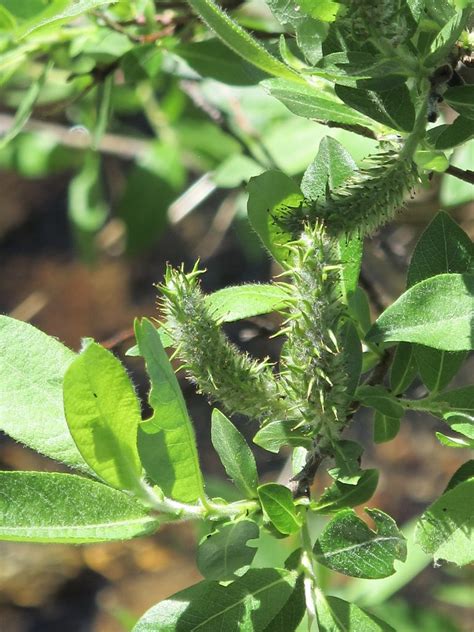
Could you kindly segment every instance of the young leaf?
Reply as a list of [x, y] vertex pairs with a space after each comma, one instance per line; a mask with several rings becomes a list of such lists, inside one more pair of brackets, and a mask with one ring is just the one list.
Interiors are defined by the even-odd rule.
[[304, 174], [301, 184], [301, 191], [307, 200], [314, 202], [321, 198], [325, 200], [328, 192], [341, 186], [345, 180], [347, 180], [356, 169], [357, 165], [344, 147], [336, 140], [331, 137], [325, 136], [321, 141], [319, 147], [318, 152], [313, 162], [307, 169]]
[[398, 433], [400, 428], [400, 418], [388, 416], [375, 409], [374, 420], [374, 442], [378, 444], [392, 440]]
[[43, 87], [46, 81], [48, 75], [54, 63], [50, 62], [45, 65], [41, 74], [37, 80], [32, 83], [22, 100], [16, 111], [13, 123], [11, 127], [4, 136], [0, 138], [0, 151], [9, 143], [19, 134], [30, 118], [32, 111]]
[[250, 565], [257, 551], [256, 546], [248, 546], [246, 542], [259, 538], [259, 526], [252, 520], [244, 519], [219, 526], [217, 530], [208, 535], [200, 542], [197, 552], [197, 566], [202, 575], [208, 580], [226, 581], [235, 579], [235, 572], [245, 566]]
[[119, 489], [136, 489], [140, 484], [142, 469], [137, 449], [137, 430], [141, 420], [140, 403], [124, 367], [110, 352], [95, 342], [91, 342], [85, 349], [72, 363], [65, 374], [63, 392], [66, 418], [72, 436], [85, 461], [105, 482]]
[[362, 446], [356, 442], [347, 440], [338, 440], [333, 446], [336, 467], [328, 470], [328, 474], [336, 480], [348, 485], [356, 485], [362, 476], [362, 471], [360, 468], [360, 461], [363, 450]]
[[441, 274], [418, 283], [408, 290], [379, 317], [368, 333], [366, 339], [371, 342], [405, 341], [414, 342], [438, 349], [449, 351], [472, 350], [474, 341], [472, 315], [474, 311], [474, 276], [467, 274]]
[[179, 385], [155, 327], [148, 319], [137, 320], [135, 322], [135, 331], [140, 353], [144, 358], [151, 384], [149, 403], [153, 410], [153, 416], [140, 424], [138, 435], [138, 451], [148, 476], [161, 488], [165, 495], [183, 502], [192, 502], [205, 497], [194, 432]]
[[317, 502], [311, 505], [312, 510], [322, 513], [332, 513], [350, 507], [356, 506], [368, 501], [374, 493], [378, 483], [379, 475], [377, 470], [371, 469], [363, 472], [358, 482], [354, 485], [344, 484], [339, 481], [335, 481], [330, 487], [326, 488]]
[[[432, 403], [436, 405], [431, 411], [433, 415], [440, 417], [445, 420], [452, 429], [474, 440], [474, 386], [470, 385], [442, 393], [432, 398]], [[439, 410], [435, 407], [439, 405]]]
[[390, 373], [390, 387], [393, 394], [397, 395], [405, 392], [417, 375], [417, 367], [413, 352], [413, 345], [403, 342], [398, 344], [392, 363]]
[[289, 445], [293, 447], [300, 446], [310, 448], [312, 444], [312, 439], [308, 437], [303, 428], [292, 428], [296, 423], [292, 420], [277, 420], [269, 423], [263, 426], [255, 435], [253, 439], [254, 443], [264, 449], [274, 453], [278, 453], [281, 447], [285, 445]]
[[425, 552], [433, 556], [435, 563], [439, 560], [445, 560], [461, 566], [471, 563], [474, 559], [474, 544], [472, 535], [474, 531], [474, 515], [472, 511], [472, 500], [474, 492], [474, 477], [459, 483], [453, 488], [446, 492], [425, 511], [417, 524], [416, 537], [417, 541]]
[[351, 108], [392, 129], [410, 132], [413, 128], [415, 120], [415, 110], [407, 87], [405, 84], [392, 89], [377, 92], [344, 86], [336, 85], [335, 90], [338, 97]]
[[276, 528], [280, 532], [284, 534], [289, 534], [297, 532], [301, 528], [302, 520], [298, 513], [290, 490], [286, 487], [282, 485], [274, 483], [268, 483], [258, 487], [258, 493], [263, 511], [267, 518]]
[[262, 86], [274, 97], [280, 101], [293, 113], [304, 118], [334, 122], [347, 125], [375, 127], [371, 119], [359, 114], [330, 92], [322, 90], [309, 84], [299, 84], [281, 79], [272, 79], [261, 82]]
[[450, 437], [440, 432], [434, 432], [437, 438], [441, 444], [447, 447], [466, 449], [474, 449], [474, 440], [469, 439], [461, 437]]
[[296, 72], [271, 55], [258, 41], [253, 38], [241, 27], [235, 22], [217, 5], [211, 0], [188, 0], [188, 2], [201, 18], [216, 34], [231, 49], [238, 55], [258, 68], [271, 75], [282, 77], [296, 81], [301, 81]]
[[215, 408], [212, 413], [212, 422], [211, 435], [212, 443], [220, 458], [228, 475], [234, 482], [240, 491], [247, 497], [252, 498], [257, 496], [258, 476], [255, 459], [243, 436], [225, 415]]
[[303, 197], [297, 184], [289, 177], [279, 171], [269, 171], [250, 179], [248, 186], [249, 199], [248, 204], [248, 216], [250, 223], [259, 236], [264, 245], [277, 261], [283, 264], [288, 257], [288, 249], [283, 246], [293, 238], [278, 225], [278, 221], [281, 216], [288, 212], [288, 208], [298, 208], [303, 201]]
[[292, 594], [298, 577], [297, 573], [279, 569], [250, 569], [245, 575], [225, 587], [217, 582], [203, 581], [174, 595], [168, 599], [152, 607], [133, 628], [133, 632], [175, 632], [197, 630], [204, 632], [214, 632], [219, 629], [228, 632], [238, 632], [242, 631], [263, 632], [270, 622], [284, 606]]
[[246, 284], [239, 286], [233, 286], [227, 287], [207, 296], [206, 301], [210, 308], [213, 317], [219, 322], [230, 322], [276, 311], [284, 308], [288, 300], [288, 291], [280, 285], [276, 284]]
[[318, 589], [316, 592], [316, 609], [319, 632], [396, 632], [393, 628], [379, 618], [360, 608], [354, 604], [345, 601], [336, 597], [326, 596]]
[[0, 539], [25, 542], [44, 542], [85, 543], [128, 539], [151, 532], [159, 527], [158, 519], [151, 515], [148, 509], [128, 495], [97, 482], [79, 476], [61, 473], [29, 472], [15, 472], [0, 472]]
[[374, 409], [384, 415], [395, 418], [401, 418], [404, 413], [404, 408], [391, 393], [390, 393], [382, 386], [379, 385], [375, 386], [363, 385], [357, 389], [356, 398], [365, 405]]
[[0, 373], [2, 387], [0, 391], [0, 429], [14, 439], [51, 458], [89, 473], [90, 469], [79, 452], [71, 435], [64, 416], [62, 386], [64, 374], [76, 355], [54, 338], [47, 335], [29, 324], [4, 316], [0, 316]]
[[446, 487], [445, 492], [449, 491], [455, 487], [460, 483], [468, 480], [474, 477], [474, 460], [471, 459], [459, 467], [453, 475], [449, 481]]
[[365, 510], [374, 521], [377, 528], [377, 532], [372, 531], [350, 508], [338, 513], [325, 528], [317, 540], [313, 550], [316, 561], [332, 569], [349, 576], [373, 579], [383, 578], [393, 574], [395, 570], [393, 564], [396, 559], [404, 561], [407, 553], [405, 539], [390, 516], [377, 509], [369, 509]]

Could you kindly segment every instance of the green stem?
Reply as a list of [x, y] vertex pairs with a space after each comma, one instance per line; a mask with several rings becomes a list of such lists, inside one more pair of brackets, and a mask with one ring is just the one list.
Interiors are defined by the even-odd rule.
[[195, 504], [188, 504], [165, 497], [161, 497], [156, 493], [154, 489], [143, 483], [140, 490], [140, 494], [141, 498], [151, 505], [153, 509], [159, 513], [178, 518], [182, 520], [199, 519], [211, 519], [233, 518], [255, 512], [259, 509], [259, 504], [255, 501], [239, 501], [227, 504], [217, 504], [210, 501], [202, 502]]
[[302, 547], [303, 551], [301, 559], [301, 563], [304, 573], [304, 587], [306, 606], [308, 621], [308, 630], [311, 632], [316, 621], [316, 606], [315, 593], [317, 586], [317, 578], [313, 560], [312, 546], [310, 533], [307, 520], [305, 520], [302, 527], [301, 531]]

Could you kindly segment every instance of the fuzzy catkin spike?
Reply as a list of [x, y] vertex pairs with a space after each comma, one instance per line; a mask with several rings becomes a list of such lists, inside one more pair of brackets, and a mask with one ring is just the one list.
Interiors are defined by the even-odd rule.
[[239, 351], [234, 345], [230, 343], [212, 317], [201, 290], [198, 277], [201, 273], [196, 267], [191, 273], [185, 274], [183, 269], [177, 270], [168, 267], [163, 285], [159, 287], [163, 295], [161, 302], [161, 309], [166, 318], [166, 328], [176, 344], [177, 355], [183, 362], [188, 378], [197, 385], [199, 392], [205, 394], [213, 401], [220, 402], [229, 413], [241, 413], [254, 420], [281, 419], [285, 411], [285, 407], [270, 365], [266, 362], [252, 360], [248, 355]]
[[373, 166], [358, 172], [342, 186], [331, 193], [329, 199], [323, 202], [316, 202], [307, 212], [307, 219], [311, 222], [318, 220], [324, 220], [329, 235], [335, 237], [357, 234], [363, 236], [372, 234], [379, 227], [393, 218], [397, 210], [403, 206], [407, 193], [413, 189], [417, 182], [418, 176], [416, 167], [411, 160], [404, 158], [393, 152], [383, 152], [372, 158]]
[[288, 394], [289, 404], [293, 404], [305, 422], [313, 428], [313, 435], [318, 434], [329, 441], [338, 435], [346, 422], [349, 399], [346, 392], [347, 376], [344, 359], [337, 338], [345, 311], [339, 290], [340, 274], [334, 243], [327, 237], [323, 224], [319, 223], [315, 226], [306, 225], [299, 240], [294, 245], [292, 268], [288, 273], [293, 281], [293, 297], [288, 316], [288, 338], [283, 350], [281, 360], [281, 379]]

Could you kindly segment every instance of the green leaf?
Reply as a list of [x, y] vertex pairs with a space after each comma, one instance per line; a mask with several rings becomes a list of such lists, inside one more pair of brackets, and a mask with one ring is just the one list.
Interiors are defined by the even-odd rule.
[[221, 460], [228, 475], [234, 482], [240, 491], [247, 497], [252, 498], [257, 496], [258, 476], [255, 459], [250, 449], [242, 435], [226, 416], [217, 409], [214, 409], [212, 413], [212, 420], [211, 435], [212, 443]]
[[12, 141], [22, 130], [28, 121], [49, 73], [54, 63], [49, 61], [44, 67], [38, 79], [33, 82], [25, 94], [18, 107], [11, 127], [0, 139], [0, 150], [4, 149], [6, 145]]
[[281, 264], [288, 258], [288, 249], [283, 246], [292, 239], [291, 235], [282, 230], [278, 224], [278, 218], [288, 212], [288, 208], [298, 208], [303, 201], [303, 196], [297, 184], [289, 177], [278, 171], [269, 171], [250, 179], [248, 186], [249, 199], [248, 204], [248, 215], [250, 223], [268, 250]]
[[352, 238], [342, 237], [338, 240], [337, 248], [339, 255], [339, 260], [342, 265], [341, 282], [343, 298], [348, 305], [351, 298], [357, 291], [363, 253], [363, 240], [357, 236], [350, 237]]
[[275, 527], [280, 532], [284, 534], [289, 534], [294, 533], [300, 530], [302, 524], [302, 520], [298, 513], [290, 490], [285, 486], [274, 483], [268, 483], [258, 487], [258, 494], [262, 507], [265, 516]]
[[74, 475], [60, 473], [30, 472], [0, 472], [0, 539], [25, 542], [41, 542], [86, 543], [127, 539], [153, 532], [159, 525], [157, 518], [150, 515], [147, 508], [126, 494], [94, 481]]
[[364, 336], [371, 326], [371, 321], [370, 306], [366, 292], [361, 287], [356, 287], [354, 291], [349, 294], [348, 301], [348, 308], [350, 316], [353, 318], [357, 325], [359, 333]]
[[250, 565], [257, 551], [255, 547], [246, 545], [248, 541], [257, 539], [259, 535], [259, 526], [252, 520], [245, 519], [219, 526], [216, 531], [204, 537], [200, 543], [197, 552], [197, 566], [202, 575], [208, 580], [216, 580], [220, 581], [235, 579], [235, 572], [243, 567]]
[[434, 432], [437, 438], [441, 444], [447, 447], [466, 449], [474, 449], [474, 440], [467, 439], [463, 437], [451, 437], [444, 434], [440, 432]]
[[395, 571], [393, 564], [395, 560], [405, 561], [406, 556], [406, 543], [405, 539], [398, 529], [393, 519], [382, 511], [375, 509], [365, 509], [366, 513], [373, 519], [377, 528], [377, 532], [372, 531], [350, 508], [338, 513], [325, 528], [319, 537], [313, 549], [316, 561], [332, 569], [349, 576], [376, 579], [392, 575]]
[[62, 386], [64, 375], [76, 355], [54, 338], [47, 335], [29, 324], [4, 316], [0, 316], [0, 366], [2, 387], [0, 391], [0, 429], [14, 439], [51, 458], [89, 473], [91, 471], [79, 452], [71, 435], [64, 416]]
[[135, 322], [135, 331], [140, 353], [144, 358], [151, 385], [149, 400], [153, 413], [152, 417], [140, 424], [138, 435], [138, 450], [147, 474], [162, 490], [165, 495], [183, 502], [192, 502], [205, 497], [194, 432], [179, 385], [155, 327], [148, 319], [137, 320]]
[[[445, 128], [435, 138], [434, 142], [436, 149], [442, 150], [452, 148], [464, 143], [473, 138], [474, 138], [474, 126], [471, 119], [460, 115], [456, 119], [451, 125], [443, 126], [439, 126]], [[439, 128], [435, 128], [431, 131], [437, 130]]]
[[374, 442], [378, 444], [392, 440], [398, 433], [400, 428], [400, 417], [391, 417], [381, 413], [377, 410], [375, 410], [374, 419]]
[[288, 291], [279, 284], [246, 284], [239, 286], [230, 286], [208, 295], [206, 300], [212, 316], [218, 323], [231, 322], [283, 309], [287, 304], [288, 298]]
[[138, 425], [141, 421], [140, 404], [132, 384], [122, 364], [115, 358], [113, 354], [95, 342], [91, 342], [71, 364], [65, 374], [63, 390], [65, 414], [71, 434], [86, 463], [106, 482], [117, 489], [137, 489], [140, 485], [142, 468], [136, 445]]
[[326, 596], [318, 589], [316, 592], [316, 611], [318, 624], [320, 632], [396, 632], [393, 628], [379, 618], [360, 608], [356, 605], [345, 601], [336, 597]]
[[409, 289], [380, 316], [367, 335], [367, 340], [371, 342], [405, 341], [414, 342], [438, 349], [449, 351], [472, 350], [474, 341], [472, 317], [474, 310], [474, 276], [466, 274], [442, 274], [422, 281]]
[[271, 79], [261, 82], [262, 86], [274, 97], [283, 103], [292, 113], [305, 118], [339, 123], [349, 125], [374, 127], [371, 120], [355, 111], [330, 92], [309, 84], [298, 84], [280, 79]]
[[[468, 236], [447, 213], [440, 211], [425, 230], [415, 248], [407, 274], [407, 286], [409, 287], [427, 278], [444, 273], [461, 273], [468, 272], [472, 269], [474, 254], [474, 245]], [[449, 353], [432, 349], [424, 346], [415, 345], [413, 349], [415, 360], [424, 383], [432, 391], [438, 391], [443, 389], [450, 381], [458, 371], [465, 358], [465, 353]]]
[[445, 388], [458, 372], [467, 356], [466, 352], [447, 352], [420, 345], [414, 345], [414, 357], [416, 361], [419, 373], [424, 383], [431, 392], [439, 392]]
[[206, 79], [213, 79], [229, 85], [243, 86], [252, 85], [267, 77], [268, 73], [263, 73], [250, 64], [243, 61], [241, 57], [218, 39], [212, 39], [188, 44], [182, 42], [173, 49], [173, 53], [185, 60], [190, 67]]
[[297, 573], [278, 569], [250, 569], [245, 575], [229, 585], [224, 586], [216, 582], [203, 581], [187, 589], [152, 607], [133, 628], [133, 632], [187, 632], [197, 630], [204, 632], [215, 632], [220, 629], [229, 632], [263, 632], [269, 623], [283, 607], [291, 596], [298, 577]]
[[265, 425], [254, 435], [253, 442], [269, 452], [278, 453], [281, 447], [287, 445], [294, 447], [300, 446], [310, 448], [312, 444], [312, 439], [308, 436], [304, 428], [294, 428], [296, 422], [292, 420], [276, 420]]
[[261, 70], [271, 75], [282, 77], [296, 81], [302, 81], [295, 72], [272, 55], [256, 40], [249, 35], [246, 31], [235, 22], [219, 7], [211, 0], [188, 0], [189, 4], [224, 43], [238, 55]]
[[448, 391], [437, 395], [430, 400], [434, 406], [431, 410], [432, 414], [444, 419], [453, 430], [462, 434], [474, 440], [474, 386], [471, 385]]
[[311, 504], [311, 509], [321, 513], [332, 513], [348, 507], [353, 507], [368, 501], [374, 495], [378, 482], [379, 476], [378, 471], [374, 469], [363, 471], [363, 472], [358, 482], [354, 485], [345, 484], [339, 481], [335, 481], [331, 486], [326, 488], [316, 503]]
[[454, 488], [446, 492], [425, 511], [417, 524], [416, 539], [424, 551], [432, 555], [436, 564], [437, 560], [444, 560], [462, 566], [474, 561], [474, 544], [472, 535], [474, 531], [474, 515], [472, 511], [472, 500], [474, 492], [474, 477], [457, 484]]
[[474, 85], [463, 85], [450, 88], [443, 94], [444, 100], [454, 109], [465, 117], [473, 119], [474, 117]]
[[362, 471], [360, 468], [360, 462], [363, 449], [359, 443], [352, 441], [342, 439], [337, 441], [333, 445], [333, 449], [336, 466], [328, 470], [331, 477], [340, 482], [350, 485], [356, 485], [362, 476]]
[[417, 374], [417, 365], [413, 353], [413, 345], [403, 342], [398, 344], [391, 366], [390, 373], [390, 387], [393, 394], [397, 395], [405, 392], [412, 383]]
[[90, 10], [95, 9], [102, 5], [114, 4], [118, 0], [53, 0], [48, 6], [41, 11], [37, 12], [29, 19], [18, 27], [14, 35], [20, 39], [43, 27], [49, 26], [57, 22], [65, 23]]
[[459, 467], [453, 475], [447, 485], [445, 492], [449, 491], [455, 487], [460, 483], [468, 480], [474, 477], [474, 460], [471, 459]]
[[339, 188], [352, 174], [358, 167], [348, 152], [338, 141], [331, 137], [325, 136], [321, 141], [319, 147], [318, 152], [314, 160], [305, 172], [301, 184], [301, 190], [305, 198], [313, 203], [319, 199], [326, 200], [329, 192]]
[[335, 90], [338, 97], [350, 107], [360, 112], [364, 115], [392, 129], [410, 132], [413, 128], [415, 120], [415, 110], [407, 86], [404, 84], [395, 88], [378, 92], [345, 86], [336, 85]]
[[304, 575], [299, 575], [292, 593], [286, 603], [272, 620], [268, 624], [262, 632], [296, 632], [300, 622], [304, 615], [306, 608], [304, 590]]
[[420, 237], [413, 253], [407, 275], [407, 284], [408, 288], [430, 277], [446, 273], [463, 273], [471, 271], [474, 261], [474, 245], [470, 238], [446, 212], [439, 211]]
[[390, 417], [401, 418], [404, 413], [404, 408], [391, 393], [388, 392], [384, 387], [379, 385], [375, 386], [363, 385], [357, 389], [356, 398], [366, 406], [374, 408], [377, 411]]

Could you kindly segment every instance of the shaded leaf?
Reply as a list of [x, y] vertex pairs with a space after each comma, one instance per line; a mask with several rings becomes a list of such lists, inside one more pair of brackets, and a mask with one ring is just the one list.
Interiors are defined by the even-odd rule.
[[342, 509], [359, 505], [369, 500], [375, 492], [378, 483], [379, 475], [377, 470], [371, 469], [363, 472], [358, 482], [354, 485], [345, 484], [339, 481], [335, 481], [331, 486], [326, 488], [316, 503], [311, 505], [312, 510], [322, 513], [330, 513], [338, 511]]
[[390, 370], [390, 385], [392, 393], [396, 395], [404, 393], [414, 380], [417, 374], [417, 365], [413, 353], [413, 344], [401, 342], [397, 346]]
[[197, 566], [202, 575], [208, 580], [230, 580], [235, 579], [235, 572], [245, 566], [250, 565], [257, 551], [256, 547], [247, 545], [247, 541], [257, 539], [259, 534], [259, 527], [255, 522], [246, 519], [221, 525], [217, 530], [208, 535], [200, 542], [197, 552]]
[[398, 433], [400, 428], [400, 417], [394, 417], [388, 416], [376, 410], [374, 416], [374, 442], [378, 444], [392, 440]]
[[277, 569], [250, 569], [245, 575], [226, 587], [216, 582], [204, 581], [176, 594], [149, 609], [132, 630], [135, 632], [171, 632], [190, 632], [198, 629], [203, 632], [214, 632], [220, 629], [230, 632], [239, 632], [247, 630], [254, 632], [262, 632], [290, 598], [298, 577], [296, 572]]
[[324, 596], [320, 590], [316, 591], [316, 605], [317, 619], [320, 632], [395, 632], [394, 628], [375, 616], [353, 604], [336, 597]]
[[403, 416], [404, 412], [404, 408], [391, 393], [388, 392], [384, 387], [379, 385], [375, 386], [363, 385], [357, 389], [356, 398], [365, 405], [373, 408], [379, 412], [390, 417], [399, 418]]
[[215, 408], [212, 413], [212, 420], [211, 437], [213, 445], [219, 456], [228, 476], [232, 479], [240, 491], [247, 497], [251, 498], [257, 496], [258, 475], [254, 456], [242, 435], [226, 416]]

